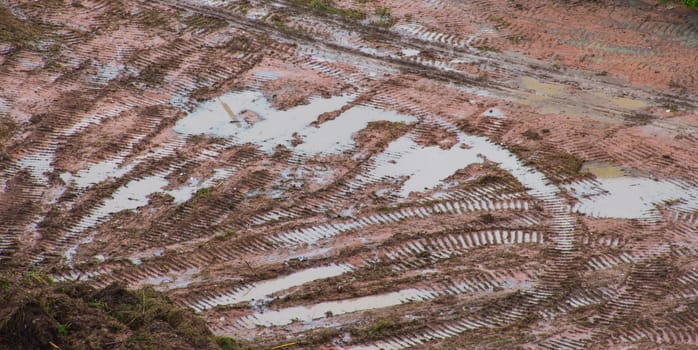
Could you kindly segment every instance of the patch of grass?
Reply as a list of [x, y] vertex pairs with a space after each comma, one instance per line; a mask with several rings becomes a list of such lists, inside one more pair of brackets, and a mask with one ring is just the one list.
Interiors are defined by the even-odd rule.
[[542, 138], [539, 133], [538, 133], [531, 129], [528, 129], [521, 135], [530, 140], [541, 140]]
[[0, 142], [4, 141], [12, 136], [18, 128], [17, 124], [11, 118], [7, 117], [0, 116]]
[[478, 46], [475, 46], [476, 49], [480, 51], [495, 52], [497, 52], [498, 53], [502, 51], [494, 47], [486, 45], [482, 45]]
[[686, 6], [690, 8], [698, 9], [698, 0], [682, 0], [682, 3]]
[[166, 70], [160, 65], [151, 65], [142, 70], [139, 75], [138, 80], [150, 86], [158, 86], [164, 82], [164, 78], [166, 74]]
[[92, 301], [94, 302], [90, 302], [87, 304], [91, 307], [100, 309], [104, 310], [108, 310], [108, 306], [105, 302], [99, 301]]
[[26, 274], [26, 279], [32, 282], [33, 283], [37, 283], [41, 285], [49, 285], [54, 283], [53, 279], [45, 273], [37, 271], [31, 271]]
[[40, 26], [30, 22], [19, 19], [7, 8], [0, 6], [0, 41], [8, 42], [9, 43], [20, 48], [25, 48], [30, 46], [38, 40], [43, 32]]
[[57, 330], [58, 334], [65, 337], [66, 336], [68, 336], [70, 327], [71, 325], [70, 323], [62, 324], [63, 323], [58, 323], [57, 326]]
[[238, 231], [231, 229], [229, 230], [228, 230], [222, 234], [217, 235], [213, 238], [219, 241], [223, 241], [228, 240], [236, 236]]
[[292, 0], [297, 4], [309, 7], [315, 10], [325, 12], [334, 15], [351, 19], [356, 20], [361, 20], [366, 18], [366, 14], [362, 11], [357, 9], [344, 9], [336, 7], [332, 0]]
[[340, 336], [340, 331], [335, 328], [318, 328], [308, 333], [306, 339], [302, 345], [311, 344], [325, 344]]
[[191, 92], [190, 96], [198, 101], [204, 101], [210, 99], [211, 94], [216, 90], [214, 89], [206, 86], [202, 86], [202, 87], [197, 88]]
[[582, 176], [580, 171], [583, 165], [584, 161], [569, 153], [558, 152], [556, 153], [552, 153], [546, 154], [540, 159], [539, 164], [542, 170], [552, 171], [556, 175], [569, 178], [573, 178]]
[[[203, 320], [187, 309], [177, 306], [165, 295], [150, 288], [132, 291], [116, 284], [97, 290], [85, 283], [67, 281], [51, 283], [50, 278], [40, 271], [33, 271], [25, 274], [9, 272], [0, 279], [0, 315], [0, 349], [170, 349], [216, 349], [221, 348]], [[247, 345], [237, 343], [232, 349], [249, 349]], [[235, 342], [226, 341], [224, 346]]]
[[370, 326], [367, 331], [369, 338], [380, 338], [382, 334], [383, 334], [392, 329], [396, 327], [396, 323], [391, 320], [387, 319], [383, 319], [377, 321]]
[[636, 126], [646, 125], [651, 123], [656, 117], [652, 115], [644, 113], [636, 113], [625, 117], [624, 120], [627, 125]]
[[226, 21], [222, 19], [197, 14], [192, 16], [184, 17], [180, 21], [188, 26], [193, 27], [213, 30], [222, 28], [228, 25]]
[[662, 107], [666, 109], [667, 111], [671, 113], [675, 113], [679, 111], [679, 107], [678, 106], [674, 104], [669, 103], [662, 106]]
[[506, 183], [505, 179], [503, 177], [496, 175], [490, 174], [486, 174], [479, 177], [474, 181], [477, 185], [481, 185], [482, 186], [495, 184], [502, 183]]
[[368, 334], [371, 335], [376, 335], [381, 333], [387, 329], [388, 329], [394, 326], [395, 324], [393, 321], [389, 320], [378, 320], [368, 328]]
[[236, 341], [234, 339], [227, 337], [220, 336], [216, 338], [216, 343], [220, 348], [222, 350], [235, 350], [240, 348]]
[[195, 198], [200, 199], [207, 199], [212, 198], [214, 194], [213, 192], [213, 188], [209, 187], [205, 187], [196, 191], [195, 196]]
[[512, 36], [508, 36], [509, 41], [513, 44], [519, 44], [524, 38], [523, 36], [517, 35], [510, 35]]
[[392, 9], [389, 7], [382, 7], [376, 10], [376, 14], [378, 17], [378, 21], [373, 24], [386, 28], [392, 27], [397, 22], [397, 18], [392, 16]]
[[148, 9], [143, 11], [141, 18], [141, 22], [145, 25], [149, 27], [163, 27], [168, 24], [168, 20], [162, 12], [154, 10]]
[[255, 44], [252, 39], [244, 36], [240, 36], [238, 37], [234, 37], [224, 44], [224, 46], [227, 50], [235, 52], [241, 52], [250, 53], [254, 52], [258, 50], [258, 48]]
[[506, 250], [502, 251], [497, 251], [494, 256], [498, 259], [507, 260], [512, 260], [517, 259], [520, 257], [516, 252], [509, 250]]

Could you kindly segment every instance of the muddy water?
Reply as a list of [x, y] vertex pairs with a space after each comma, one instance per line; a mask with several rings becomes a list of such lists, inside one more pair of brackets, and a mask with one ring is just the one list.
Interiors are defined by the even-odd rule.
[[[518, 103], [529, 106], [537, 107], [542, 114], [562, 114], [577, 117], [601, 120], [608, 122], [622, 122], [622, 118], [611, 119], [607, 116], [602, 116], [588, 108], [587, 105], [602, 105], [611, 109], [620, 109], [630, 111], [637, 111], [649, 106], [646, 102], [628, 97], [613, 97], [603, 93], [595, 92], [580, 91], [564, 84], [556, 83], [546, 83], [532, 77], [524, 76], [512, 82], [526, 93], [510, 97], [509, 99]], [[569, 101], [576, 101], [576, 103], [569, 103]]]
[[53, 167], [51, 164], [54, 158], [53, 154], [48, 152], [43, 153], [37, 153], [29, 155], [16, 162], [18, 166], [29, 171], [33, 178], [43, 184], [48, 184], [48, 178], [47, 174], [53, 171]]
[[[311, 98], [308, 105], [302, 105], [283, 111], [274, 109], [261, 92], [247, 91], [227, 94], [216, 101], [207, 102], [194, 112], [176, 124], [175, 131], [188, 135], [205, 134], [233, 139], [241, 143], [252, 143], [271, 154], [277, 145], [283, 145], [302, 154], [311, 155], [342, 152], [353, 147], [352, 135], [363, 129], [372, 121], [415, 122], [417, 118], [365, 106], [352, 107], [336, 118], [328, 121], [317, 127], [311, 125], [320, 114], [338, 110], [355, 97], [349, 95], [326, 98]], [[261, 120], [253, 124], [238, 116], [245, 111], [254, 112]], [[295, 133], [303, 142], [293, 148], [291, 142]]]
[[[240, 143], [253, 143], [270, 154], [277, 145], [284, 145], [302, 155], [311, 156], [323, 153], [335, 153], [353, 149], [352, 135], [364, 128], [372, 121], [385, 121], [409, 123], [418, 121], [415, 117], [365, 106], [356, 106], [345, 111], [336, 118], [322, 123], [318, 128], [311, 125], [320, 114], [337, 110], [353, 99], [353, 96], [339, 96], [328, 98], [311, 98], [309, 104], [299, 106], [283, 111], [274, 109], [261, 92], [253, 91], [232, 92], [220, 98], [206, 103], [176, 124], [175, 131], [184, 135], [208, 134], [214, 136], [225, 137]], [[406, 135], [390, 143], [383, 153], [374, 158], [375, 167], [370, 172], [374, 178], [407, 178], [397, 195], [405, 197], [411, 193], [434, 189], [445, 179], [460, 169], [487, 159], [501, 163], [527, 186], [545, 192], [551, 191], [540, 174], [532, 174], [530, 169], [524, 167], [511, 153], [483, 138], [466, 135], [454, 128], [459, 141], [449, 149], [442, 149], [436, 145], [424, 147], [415, 142], [413, 133]], [[547, 94], [560, 94], [564, 92], [564, 85], [541, 83], [532, 78], [523, 78], [520, 83], [529, 88]], [[257, 122], [252, 123], [239, 116], [243, 113], [255, 113]], [[492, 109], [490, 114], [495, 117], [506, 117], [499, 109]], [[291, 141], [295, 134], [303, 142], [293, 147]]]
[[[100, 183], [111, 177], [114, 178], [119, 178], [131, 171], [136, 164], [133, 163], [120, 167], [121, 159], [113, 159], [104, 162], [92, 164], [91, 166], [86, 169], [78, 171], [72, 179], [77, 188], [85, 188], [95, 184]], [[69, 177], [66, 173], [65, 178]]]
[[562, 84], [552, 83], [544, 83], [534, 78], [530, 77], [521, 77], [521, 85], [524, 89], [533, 90], [537, 94], [549, 96], [557, 96], [563, 94], [566, 88], [566, 86]]
[[415, 289], [408, 289], [400, 291], [381, 295], [377, 295], [345, 300], [321, 303], [310, 306], [302, 306], [283, 309], [276, 311], [269, 311], [255, 314], [247, 318], [243, 321], [250, 328], [257, 326], [278, 326], [287, 325], [297, 321], [302, 322], [310, 322], [314, 320], [324, 318], [330, 315], [337, 315], [366, 310], [383, 308], [397, 305], [413, 301], [430, 299], [439, 294], [432, 291]]
[[[442, 149], [438, 146], [422, 147], [412, 140], [413, 135], [406, 135], [389, 144], [385, 152], [378, 156], [375, 161], [377, 165], [371, 172], [376, 177], [396, 177], [405, 176], [409, 177], [404, 183], [399, 195], [406, 197], [412, 192], [420, 192], [432, 189], [439, 185], [441, 181], [454, 173], [459, 169], [466, 167], [470, 164], [482, 162], [483, 159], [469, 149], [459, 147], [461, 142], [447, 150]], [[397, 159], [393, 158], [396, 154], [400, 155]]]
[[[191, 198], [198, 189], [213, 185], [215, 182], [228, 176], [232, 173], [232, 169], [214, 169], [214, 175], [203, 181], [199, 181], [191, 178], [189, 183], [172, 190], [165, 190], [169, 184], [164, 175], [155, 175], [131, 181], [114, 192], [111, 198], [107, 199], [89, 215], [82, 218], [79, 223], [70, 230], [67, 236], [72, 236], [88, 229], [99, 223], [110, 215], [125, 210], [132, 210], [148, 204], [149, 200], [149, 196], [158, 192], [170, 195], [174, 198], [174, 202], [179, 204], [185, 202]], [[72, 259], [80, 245], [91, 242], [95, 234], [94, 232], [82, 239], [77, 243], [72, 245], [65, 251], [64, 256], [68, 263], [72, 263]], [[62, 174], [64, 179], [70, 179], [69, 174]]]
[[665, 201], [679, 200], [685, 198], [687, 194], [682, 187], [670, 182], [642, 178], [623, 177], [601, 178], [598, 183], [578, 183], [566, 187], [580, 202], [574, 209], [591, 216], [619, 218], [636, 218], [651, 217], [656, 204], [660, 204]]
[[271, 280], [263, 281], [254, 284], [243, 288], [232, 293], [213, 298], [194, 306], [195, 309], [200, 311], [206, 308], [218, 305], [231, 305], [239, 303], [265, 299], [275, 293], [316, 280], [334, 277], [351, 271], [355, 268], [348, 264], [339, 264], [308, 269]]
[[644, 218], [656, 215], [656, 206], [674, 203], [685, 207], [690, 210], [698, 205], [698, 188], [677, 181], [657, 180], [647, 178], [630, 176], [623, 168], [600, 162], [586, 162], [581, 169], [595, 175], [597, 181], [583, 181], [564, 186], [579, 202], [574, 209], [579, 212], [592, 216], [616, 218]]
[[630, 110], [634, 110], [641, 109], [647, 107], [646, 103], [642, 101], [634, 99], [621, 97], [622, 98], [615, 98], [611, 99], [611, 102], [617, 106], [626, 109]]
[[206, 187], [210, 187], [215, 185], [217, 181], [224, 179], [230, 176], [234, 173], [235, 169], [231, 168], [227, 168], [223, 169], [219, 168], [220, 169], [214, 169], [214, 174], [206, 179], [190, 178], [188, 182], [174, 189], [163, 191], [160, 189], [161, 191], [174, 197], [174, 203], [179, 204], [183, 203], [190, 199], [198, 190]]
[[400, 52], [403, 56], [408, 57], [412, 57], [417, 56], [420, 52], [419, 50], [413, 49], [402, 49]]
[[620, 177], [625, 176], [625, 172], [623, 168], [602, 162], [592, 161], [588, 161], [590, 162], [585, 162], [580, 170], [581, 172], [585, 172], [593, 174], [596, 178], [609, 178]]

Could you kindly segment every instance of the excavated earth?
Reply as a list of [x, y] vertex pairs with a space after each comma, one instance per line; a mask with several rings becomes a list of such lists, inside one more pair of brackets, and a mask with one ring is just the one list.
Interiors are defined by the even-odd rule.
[[199, 315], [216, 335], [233, 337], [256, 348], [341, 349], [683, 349], [698, 347], [698, 13], [676, 3], [645, 0], [556, 1], [552, 0], [338, 0], [334, 2], [297, 0], [112, 0], [34, 1], [4, 0], [0, 8], [0, 265], [16, 271], [42, 271], [58, 281], [83, 281], [98, 289], [119, 281], [134, 289], [150, 285]]

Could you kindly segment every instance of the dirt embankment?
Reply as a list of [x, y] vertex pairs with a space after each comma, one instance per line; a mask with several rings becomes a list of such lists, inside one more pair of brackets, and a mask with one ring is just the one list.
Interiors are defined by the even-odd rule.
[[186, 349], [228, 350], [245, 348], [231, 338], [215, 337], [207, 327], [205, 322], [189, 310], [178, 307], [165, 295], [152, 289], [129, 290], [118, 284], [113, 284], [99, 290], [81, 282], [53, 282], [49, 276], [40, 272], [30, 272], [24, 275], [6, 275], [0, 279], [0, 339], [0, 348], [9, 350], [62, 349]]

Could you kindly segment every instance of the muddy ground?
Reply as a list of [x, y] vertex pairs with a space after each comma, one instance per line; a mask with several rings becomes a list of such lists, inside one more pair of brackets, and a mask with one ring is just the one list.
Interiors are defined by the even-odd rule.
[[[697, 263], [698, 201], [698, 14], [675, 3], [646, 0], [589, 1], [517, 0], [354, 1], [54, 0], [0, 2], [0, 272], [11, 287], [54, 291], [53, 285], [25, 283], [32, 275], [62, 283], [84, 282], [91, 289], [69, 302], [89, 310], [95, 291], [119, 283], [133, 289], [151, 287], [179, 306], [192, 310], [216, 336], [231, 337], [252, 348], [345, 349], [607, 349], [690, 348], [698, 345]], [[40, 307], [35, 307], [44, 344], [53, 338], [69, 348], [101, 348], [105, 344], [127, 344], [135, 332], [126, 325], [92, 342], [71, 343], [57, 331], [66, 321]], [[25, 301], [12, 301], [0, 313], [13, 316]], [[201, 347], [184, 342], [171, 348]]]

